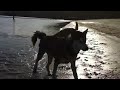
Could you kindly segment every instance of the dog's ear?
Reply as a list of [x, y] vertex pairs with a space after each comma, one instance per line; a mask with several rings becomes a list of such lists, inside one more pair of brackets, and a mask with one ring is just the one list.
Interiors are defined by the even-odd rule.
[[83, 33], [86, 35], [88, 31], [88, 29], [86, 29]]
[[69, 40], [73, 39], [72, 38], [71, 34], [69, 34], [66, 39]]
[[78, 30], [78, 22], [75, 22], [76, 26], [75, 25], [75, 30]]

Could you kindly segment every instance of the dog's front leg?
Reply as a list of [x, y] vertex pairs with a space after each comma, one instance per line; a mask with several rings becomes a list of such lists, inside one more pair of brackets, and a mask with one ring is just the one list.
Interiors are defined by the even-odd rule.
[[46, 66], [47, 72], [48, 72], [48, 76], [51, 76], [50, 72], [49, 67], [52, 61], [53, 57], [48, 54], [48, 62]]
[[58, 64], [58, 62], [56, 62], [56, 59], [54, 63], [53, 76], [52, 74], [53, 79], [56, 79], [56, 75]]
[[75, 79], [79, 79], [78, 78], [76, 70], [75, 61], [71, 62], [71, 68], [73, 72], [73, 75]]
[[36, 61], [34, 66], [33, 73], [36, 73], [37, 70], [38, 62], [43, 56], [45, 52], [43, 50], [39, 49], [39, 50]]

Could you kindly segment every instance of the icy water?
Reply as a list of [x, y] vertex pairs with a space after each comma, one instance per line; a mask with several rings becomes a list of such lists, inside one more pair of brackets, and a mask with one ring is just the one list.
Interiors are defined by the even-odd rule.
[[[27, 79], [31, 78], [32, 72], [33, 67], [35, 60], [34, 61], [36, 54], [37, 56], [37, 52], [38, 48], [36, 44], [36, 47], [34, 48], [32, 47], [31, 38], [31, 37], [36, 30], [45, 32], [48, 35], [52, 35], [58, 32], [60, 30], [55, 28], [49, 27], [58, 23], [65, 22], [67, 21], [62, 20], [46, 19], [30, 18], [20, 17], [16, 17], [15, 19], [15, 23], [12, 18], [13, 17], [7, 16], [0, 16], [0, 79]], [[45, 71], [46, 70], [42, 70], [46, 64], [47, 59], [45, 59], [45, 61], [43, 60], [44, 61], [39, 63], [42, 65], [39, 65], [38, 70], [39, 72], [39, 69], [43, 71]], [[37, 77], [34, 78], [43, 78], [40, 76], [41, 74]], [[39, 43], [39, 40], [38, 42], [37, 44]], [[47, 56], [45, 57], [47, 58]]]
[[[16, 17], [15, 19], [15, 23], [12, 18], [13, 17], [10, 17], [0, 16], [0, 79], [51, 79], [51, 77], [46, 76], [47, 74], [46, 67], [45, 69], [47, 62], [47, 55], [45, 54], [38, 64], [38, 73], [34, 75], [32, 73], [33, 67], [37, 53], [39, 40], [38, 41], [34, 49], [32, 46], [31, 39], [31, 37], [33, 34], [33, 32], [37, 30], [45, 32], [48, 35], [52, 35], [58, 32], [60, 28], [60, 26], [56, 23], [62, 23], [67, 22], [69, 21], [62, 20], [46, 19], [34, 18]], [[89, 50], [84, 52], [82, 51], [78, 54], [78, 58], [80, 55], [80, 58], [76, 62], [77, 71], [79, 79], [106, 79], [120, 78], [120, 73], [119, 75], [120, 69], [119, 65], [120, 63], [120, 47], [119, 49], [120, 43], [120, 38], [119, 38], [102, 33], [94, 29], [79, 25], [79, 31], [83, 31], [87, 28], [88, 28], [87, 39], [87, 43], [89, 47]], [[57, 70], [58, 79], [72, 79], [74, 78], [70, 66], [70, 64], [62, 64], [58, 66], [58, 72]], [[62, 28], [70, 27], [74, 28], [76, 26], [75, 25], [74, 21]], [[95, 21], [90, 22], [86, 21], [77, 21], [80, 23], [99, 23]], [[50, 68], [52, 72], [53, 63]], [[110, 22], [110, 20], [107, 21]]]

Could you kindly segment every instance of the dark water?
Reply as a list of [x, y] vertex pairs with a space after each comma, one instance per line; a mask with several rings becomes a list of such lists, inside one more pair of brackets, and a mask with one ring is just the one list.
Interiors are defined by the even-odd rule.
[[[38, 67], [38, 71], [40, 71], [44, 74], [37, 74], [37, 76], [33, 76], [32, 78], [32, 71], [35, 60], [34, 60], [37, 53], [38, 48], [37, 46], [39, 42], [37, 43], [35, 48], [32, 48], [31, 37], [33, 33], [33, 32], [37, 30], [42, 31], [49, 35], [52, 35], [58, 32], [59, 30], [59, 28], [54, 28], [50, 26], [52, 26], [59, 25], [56, 23], [60, 23], [67, 22], [64, 20], [44, 19], [29, 18], [17, 17], [15, 19], [15, 23], [12, 18], [13, 17], [10, 17], [0, 16], [0, 79], [24, 79], [37, 78], [41, 78], [47, 73], [45, 69], [46, 61], [47, 56], [42, 58], [45, 59], [38, 63], [42, 65], [39, 65]], [[64, 26], [64, 24], [60, 24], [63, 26]]]

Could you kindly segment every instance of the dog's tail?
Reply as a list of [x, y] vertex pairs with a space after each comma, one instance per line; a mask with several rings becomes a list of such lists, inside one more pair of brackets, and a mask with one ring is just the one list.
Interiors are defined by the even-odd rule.
[[47, 36], [46, 35], [46, 34], [42, 32], [38, 31], [34, 32], [34, 33], [31, 39], [32, 41], [33, 46], [35, 46], [37, 39], [38, 37], [38, 39], [42, 39]]
[[78, 30], [78, 22], [74, 22], [76, 23], [75, 30]]

